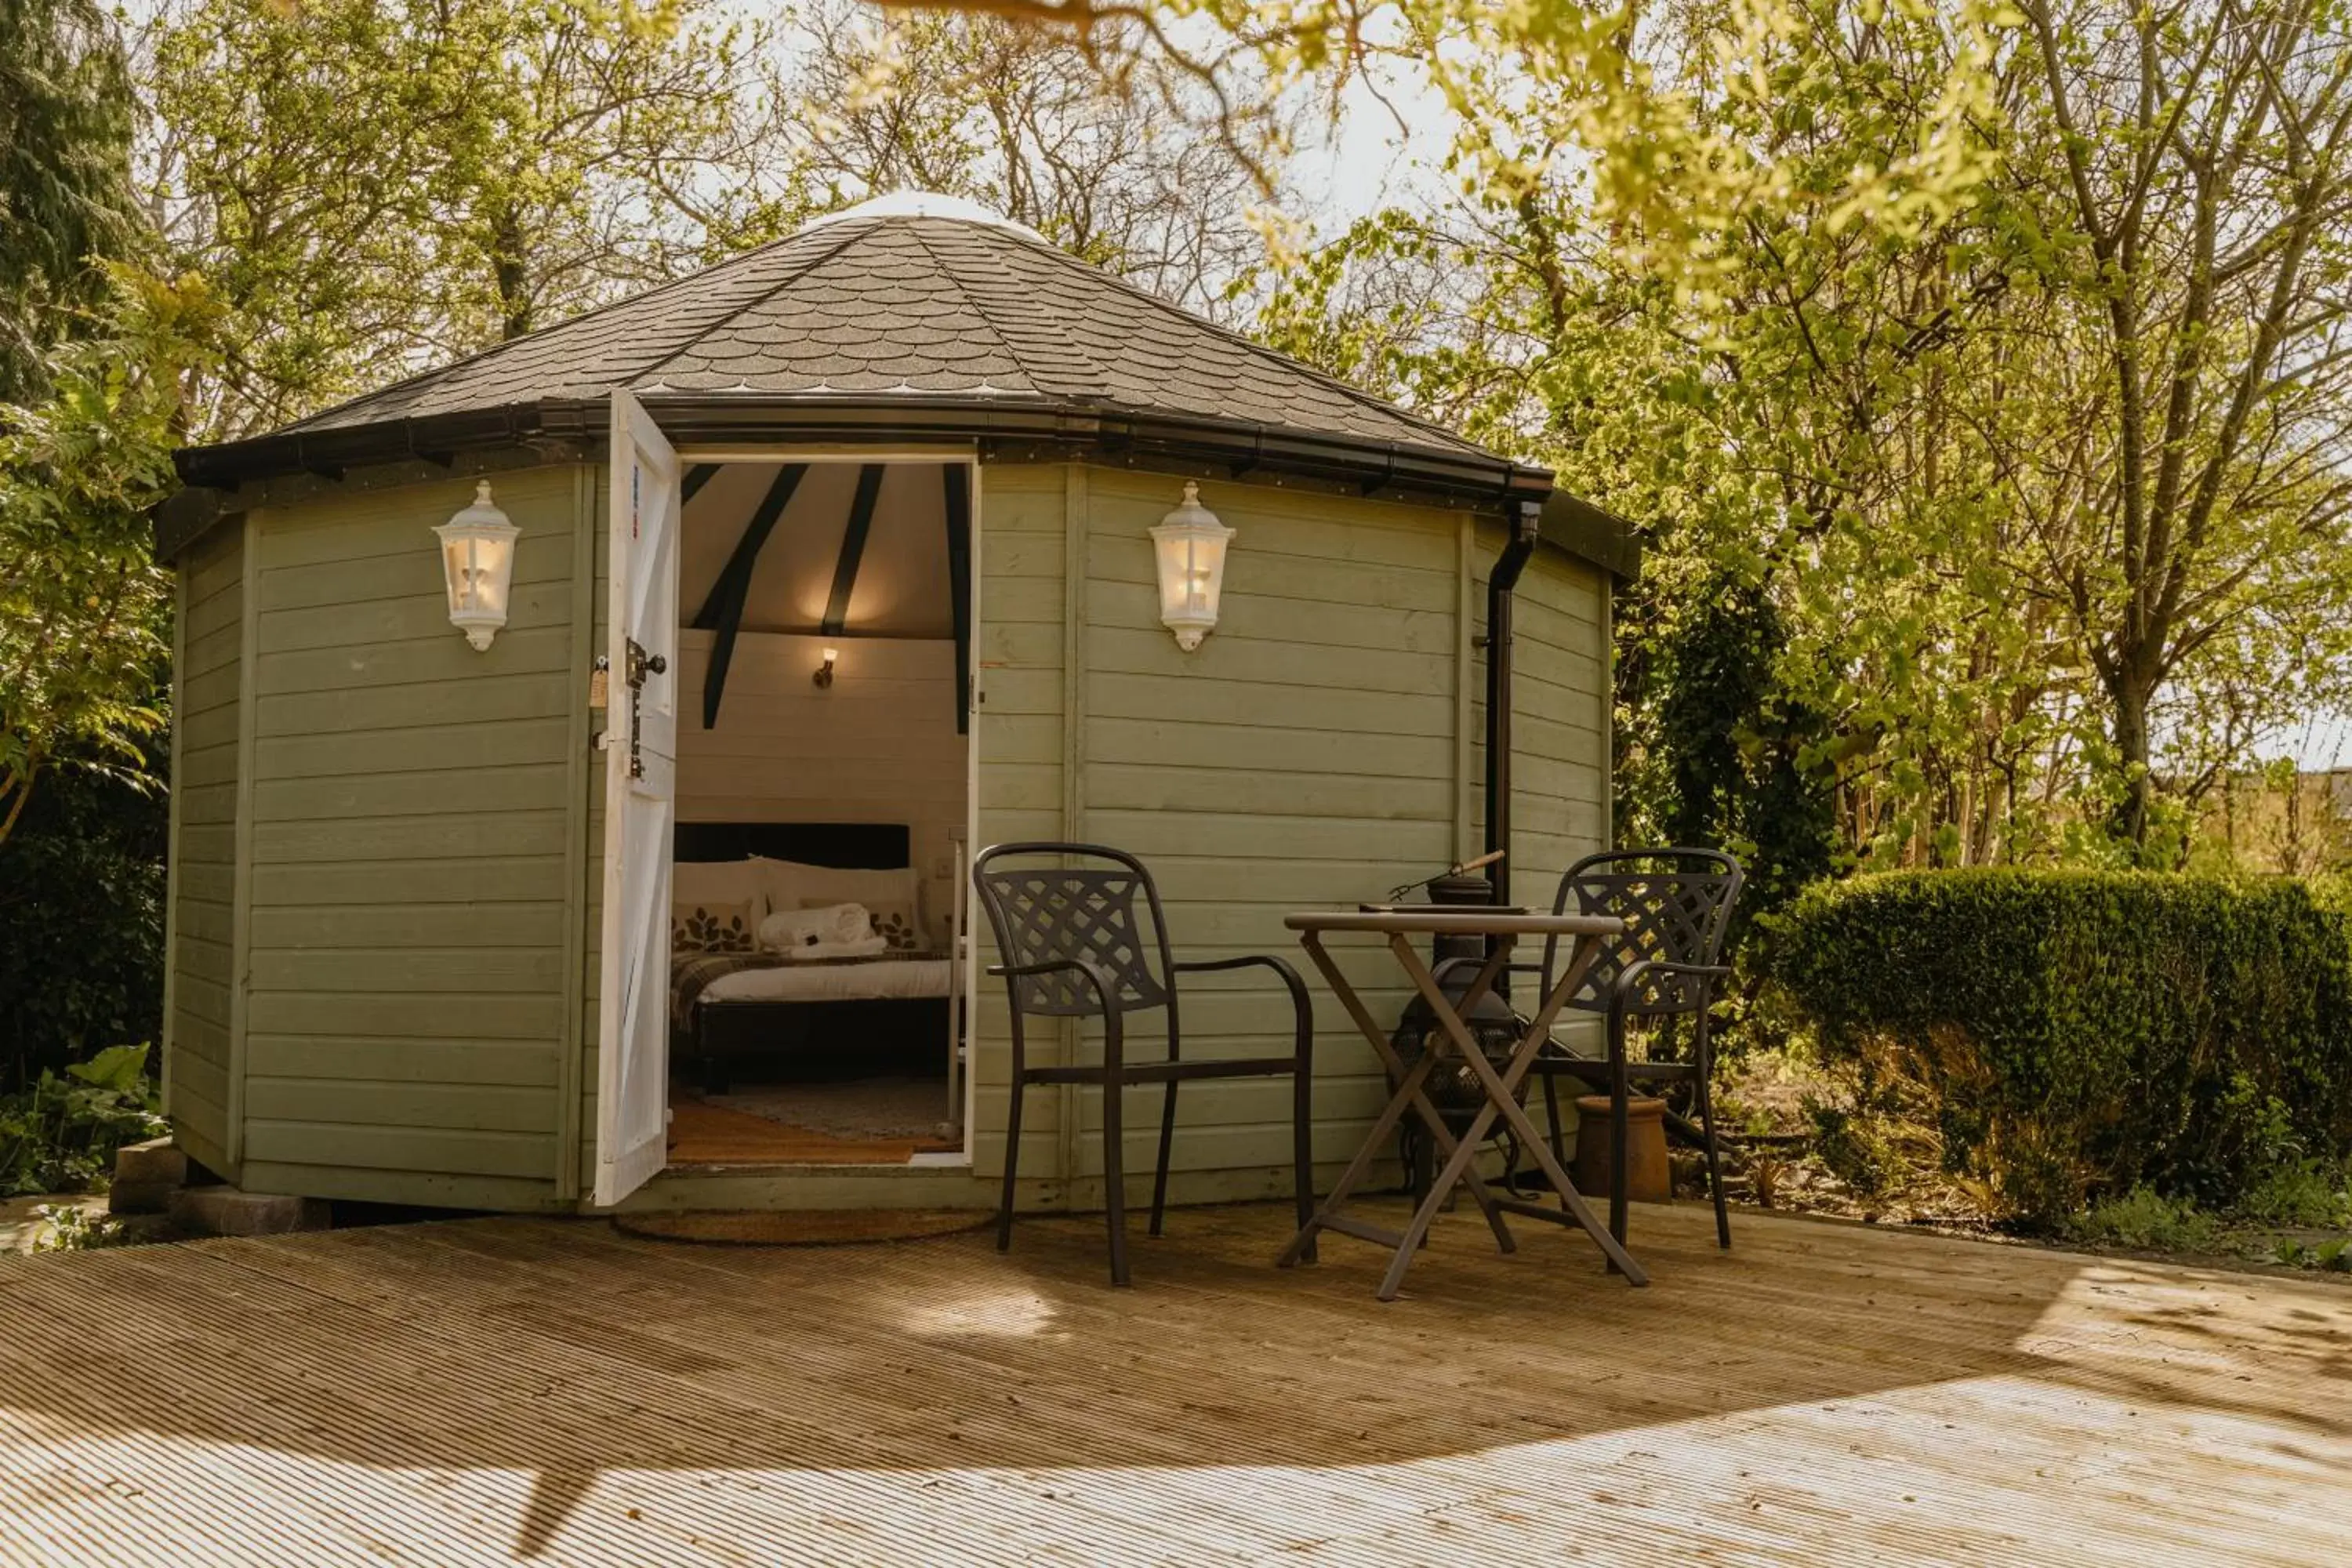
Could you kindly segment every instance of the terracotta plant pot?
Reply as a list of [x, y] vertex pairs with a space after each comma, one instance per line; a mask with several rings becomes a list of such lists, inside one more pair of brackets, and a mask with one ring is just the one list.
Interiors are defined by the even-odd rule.
[[[1632, 1096], [1628, 1101], [1628, 1198], [1636, 1202], [1667, 1202], [1672, 1196], [1672, 1178], [1663, 1118], [1665, 1102], [1654, 1097]], [[1589, 1094], [1576, 1099], [1577, 1135], [1570, 1175], [1579, 1192], [1591, 1199], [1607, 1197], [1611, 1191], [1610, 1173], [1612, 1124], [1608, 1096]]]

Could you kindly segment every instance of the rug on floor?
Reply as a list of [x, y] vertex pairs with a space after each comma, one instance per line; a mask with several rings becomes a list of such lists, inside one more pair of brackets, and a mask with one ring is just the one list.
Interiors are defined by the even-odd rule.
[[934, 1138], [950, 1119], [944, 1079], [885, 1077], [823, 1083], [737, 1085], [728, 1094], [700, 1097], [709, 1105], [836, 1137]]

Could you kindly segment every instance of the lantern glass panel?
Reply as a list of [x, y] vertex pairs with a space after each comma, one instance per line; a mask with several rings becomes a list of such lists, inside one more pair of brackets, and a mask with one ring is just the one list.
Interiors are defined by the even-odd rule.
[[1155, 540], [1162, 618], [1213, 623], [1218, 612], [1224, 540], [1213, 534], [1169, 530]]

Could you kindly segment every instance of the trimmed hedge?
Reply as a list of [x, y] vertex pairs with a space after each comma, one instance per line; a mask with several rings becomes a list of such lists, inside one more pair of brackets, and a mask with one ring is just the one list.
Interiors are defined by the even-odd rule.
[[1935, 1127], [1948, 1172], [1989, 1183], [2004, 1205], [2027, 1221], [2051, 1223], [2093, 1198], [2141, 1186], [2226, 1205], [2287, 1159], [2343, 1156], [2352, 1146], [2352, 952], [2344, 915], [2319, 907], [2303, 884], [2131, 872], [1979, 870], [1881, 874], [1810, 887], [1774, 924], [1772, 974], [1814, 1026], [1825, 1061], [1857, 1069], [1864, 1111], [1890, 1109]]

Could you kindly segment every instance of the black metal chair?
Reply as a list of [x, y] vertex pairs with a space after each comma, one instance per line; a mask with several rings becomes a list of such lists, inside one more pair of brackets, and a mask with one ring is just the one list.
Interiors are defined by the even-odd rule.
[[[1179, 1083], [1190, 1079], [1291, 1075], [1297, 1207], [1302, 1228], [1313, 1215], [1311, 1124], [1312, 1009], [1305, 985], [1292, 965], [1269, 954], [1181, 963], [1172, 960], [1162, 904], [1150, 873], [1137, 858], [1107, 847], [1075, 843], [1018, 842], [990, 846], [974, 859], [972, 876], [978, 900], [991, 924], [1002, 961], [987, 972], [1005, 980], [1011, 1009], [1012, 1087], [997, 1243], [1001, 1251], [1011, 1245], [1024, 1090], [1034, 1084], [1092, 1084], [1103, 1089], [1104, 1175], [1113, 1283], [1130, 1283], [1126, 1245], [1122, 1090], [1131, 1084], [1166, 1086], [1149, 1234], [1162, 1235]], [[1295, 1051], [1287, 1057], [1182, 1061], [1176, 976], [1246, 968], [1270, 968], [1288, 989], [1295, 1014]], [[1034, 1068], [1027, 1064], [1024, 1017], [1100, 1017], [1104, 1030], [1101, 1063]], [[1165, 1009], [1169, 1055], [1163, 1062], [1134, 1063], [1126, 1060], [1123, 1019], [1126, 1014]], [[1148, 932], [1139, 918], [1139, 895], [1150, 920]]]
[[[1665, 1124], [1705, 1152], [1720, 1247], [1730, 1247], [1728, 1217], [1711, 1102], [1712, 1058], [1709, 1012], [1718, 984], [1731, 973], [1720, 961], [1729, 921], [1744, 876], [1738, 860], [1716, 850], [1676, 848], [1603, 852], [1579, 860], [1562, 875], [1552, 910], [1612, 916], [1625, 921], [1625, 934], [1605, 947], [1569, 1007], [1606, 1016], [1606, 1058], [1579, 1057], [1555, 1037], [1532, 1065], [1543, 1082], [1553, 1155], [1565, 1163], [1557, 1083], [1560, 1077], [1575, 1078], [1610, 1095], [1612, 1111], [1610, 1227], [1621, 1244], [1627, 1232], [1627, 1106], [1632, 1083], [1690, 1083], [1696, 1123], [1668, 1110]], [[1629, 1019], [1660, 1019], [1686, 1015], [1694, 1018], [1688, 1060], [1629, 1058], [1625, 1036]], [[1559, 942], [1548, 939], [1540, 966], [1544, 994], [1549, 994]]]

